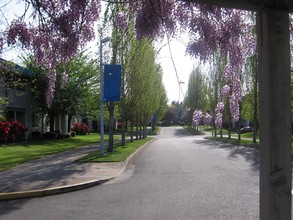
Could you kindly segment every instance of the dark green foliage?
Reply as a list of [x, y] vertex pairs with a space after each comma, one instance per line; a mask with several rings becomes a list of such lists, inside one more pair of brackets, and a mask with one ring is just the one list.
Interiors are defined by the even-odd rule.
[[75, 137], [76, 136], [76, 132], [75, 131], [71, 131], [70, 133], [71, 137]]
[[44, 139], [53, 140], [57, 139], [57, 133], [53, 132], [48, 132], [44, 133], [43, 137]]

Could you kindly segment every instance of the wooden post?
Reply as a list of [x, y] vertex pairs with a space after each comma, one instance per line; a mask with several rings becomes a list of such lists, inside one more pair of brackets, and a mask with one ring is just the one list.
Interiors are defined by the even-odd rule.
[[260, 121], [260, 220], [286, 220], [291, 219], [291, 186], [292, 182], [291, 169], [291, 129], [290, 108], [291, 110], [290, 93], [290, 56], [289, 33], [289, 18], [288, 11], [284, 11], [275, 9], [265, 9], [257, 14], [258, 53], [259, 57]]

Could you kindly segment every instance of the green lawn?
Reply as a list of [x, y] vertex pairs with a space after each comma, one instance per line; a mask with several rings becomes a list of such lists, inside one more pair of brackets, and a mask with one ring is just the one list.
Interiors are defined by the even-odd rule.
[[199, 126], [198, 130], [195, 129], [190, 126], [183, 126], [184, 129], [188, 132], [193, 135], [200, 135], [205, 134], [201, 131], [203, 130], [201, 126]]
[[158, 135], [160, 133], [161, 127], [157, 126], [154, 130], [155, 131], [151, 131], [150, 130], [149, 135]]
[[98, 151], [91, 153], [84, 157], [78, 160], [77, 161], [77, 162], [84, 163], [103, 162], [122, 162], [126, 160], [128, 156], [129, 156], [139, 148], [145, 144], [146, 143], [153, 139], [152, 137], [146, 137], [148, 138], [136, 140], [132, 142], [126, 142], [125, 146], [121, 146], [120, 144], [115, 144], [113, 153], [105, 153], [104, 157], [100, 157], [100, 152]]
[[[257, 132], [256, 139], [256, 143], [253, 142], [253, 134], [252, 132], [241, 134], [241, 139], [242, 140], [238, 141], [238, 134], [234, 132], [235, 133], [231, 133], [231, 137], [232, 138], [228, 139], [227, 134], [228, 134], [228, 130], [222, 130], [223, 134], [223, 136], [221, 139], [220, 135], [220, 131], [218, 128], [217, 132], [217, 136], [216, 138], [211, 136], [208, 138], [211, 140], [217, 140], [226, 142], [231, 143], [237, 145], [241, 145], [249, 147], [258, 148], [259, 148], [259, 135]], [[211, 134], [212, 130], [203, 126], [201, 129], [201, 130], [210, 132]], [[292, 144], [291, 147], [293, 153], [293, 136], [292, 134], [291, 139]], [[193, 131], [195, 131], [194, 128]], [[193, 133], [191, 132], [190, 132], [191, 134]], [[192, 129], [191, 127], [190, 129]]]
[[[66, 139], [58, 140], [43, 140], [33, 141], [26, 143], [20, 143], [4, 145], [0, 145], [0, 171], [4, 171], [22, 163], [49, 155], [54, 154], [76, 148], [89, 144], [93, 143], [97, 143], [101, 140], [99, 134], [88, 134], [90, 135], [78, 136]], [[116, 141], [120, 137], [115, 137]]]

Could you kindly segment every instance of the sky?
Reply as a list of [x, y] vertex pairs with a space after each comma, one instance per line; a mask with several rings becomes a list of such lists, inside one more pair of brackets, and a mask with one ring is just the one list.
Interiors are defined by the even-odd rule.
[[[183, 101], [185, 95], [187, 90], [189, 76], [193, 69], [193, 66], [198, 63], [198, 60], [187, 55], [186, 54], [186, 46], [185, 44], [186, 38], [178, 40], [175, 39], [170, 41], [171, 52], [175, 65], [174, 67], [170, 54], [169, 48], [167, 45], [162, 48], [159, 53], [157, 58], [157, 62], [162, 66], [163, 72], [163, 83], [165, 86], [168, 98], [168, 103], [171, 103], [173, 101]], [[176, 68], [179, 81], [181, 86], [182, 92], [179, 93], [179, 87], [175, 69]], [[167, 41], [165, 38], [162, 44], [161, 42], [159, 45], [164, 45]]]
[[[183, 35], [183, 38], [179, 39], [174, 39], [170, 41], [171, 50], [173, 58], [177, 72], [179, 80], [181, 83], [182, 92], [179, 93], [179, 87], [175, 69], [172, 62], [168, 45], [164, 45], [168, 42], [166, 39], [158, 41], [155, 45], [156, 49], [162, 48], [159, 53], [157, 57], [157, 62], [162, 66], [163, 72], [163, 83], [166, 89], [169, 104], [173, 101], [183, 101], [184, 97], [182, 97], [186, 94], [188, 83], [188, 79], [193, 67], [197, 63], [197, 59], [186, 55], [185, 51], [186, 49], [187, 37]], [[4, 59], [13, 61], [19, 64], [20, 60], [19, 57], [24, 53], [18, 48], [13, 50], [9, 49], [4, 51], [0, 56]], [[5, 9], [5, 15], [8, 20], [11, 20], [15, 14], [21, 14], [24, 10], [22, 4], [17, 4], [17, 3], [12, 6], [10, 3]], [[99, 47], [96, 47], [97, 52]], [[18, 2], [17, 0], [12, 2]], [[0, 25], [3, 27], [3, 24]]]

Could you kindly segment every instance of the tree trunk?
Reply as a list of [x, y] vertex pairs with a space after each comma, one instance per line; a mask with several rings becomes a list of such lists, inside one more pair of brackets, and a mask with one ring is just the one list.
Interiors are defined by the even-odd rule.
[[130, 142], [133, 142], [133, 137], [134, 123], [133, 116], [131, 116], [131, 123], [130, 136]]
[[240, 131], [242, 122], [241, 113], [241, 102], [239, 102], [239, 116], [238, 131], [238, 139], [239, 143], [241, 139], [241, 135]]
[[68, 117], [68, 131], [66, 131], [70, 133], [71, 131], [71, 124], [72, 118], [72, 114], [69, 114]]
[[121, 145], [124, 146], [125, 144], [125, 138], [126, 128], [125, 128], [126, 126], [126, 122], [123, 118], [122, 120], [122, 125], [121, 140]]
[[41, 132], [40, 136], [42, 139], [44, 132], [44, 115], [42, 111], [41, 116]]
[[217, 136], [217, 129], [214, 121], [213, 122], [214, 137], [216, 138]]
[[54, 121], [55, 123], [54, 116], [55, 116], [53, 112], [50, 112], [50, 132], [54, 132]]
[[143, 138], [146, 138], [147, 136], [147, 123], [148, 122], [144, 123], [143, 130]]
[[[230, 140], [231, 139], [231, 116], [229, 112], [229, 116], [228, 117], [230, 118], [228, 119], [228, 139]], [[230, 112], [230, 111], [229, 111]]]
[[136, 140], [138, 140], [139, 132], [139, 123], [137, 118], [136, 125]]
[[254, 89], [254, 124], [253, 128], [254, 126], [253, 133], [253, 142], [256, 143], [257, 126], [258, 107], [258, 99], [257, 101], [258, 95], [258, 84], [257, 63], [256, 56], [254, 60], [253, 58], [253, 69], [255, 73], [254, 76], [255, 76]]

